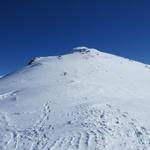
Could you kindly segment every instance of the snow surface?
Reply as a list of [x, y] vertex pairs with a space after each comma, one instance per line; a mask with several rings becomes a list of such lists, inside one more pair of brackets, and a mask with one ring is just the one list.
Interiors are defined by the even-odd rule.
[[85, 150], [150, 150], [150, 66], [148, 65], [120, 57], [84, 47], [79, 47], [74, 49], [73, 53], [61, 56], [53, 56], [36, 58], [29, 62], [27, 66], [18, 71], [5, 76], [0, 79], [0, 150]]

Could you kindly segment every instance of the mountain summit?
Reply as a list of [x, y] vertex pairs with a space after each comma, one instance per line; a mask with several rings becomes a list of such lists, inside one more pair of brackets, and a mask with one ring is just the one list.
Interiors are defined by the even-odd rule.
[[149, 108], [150, 104], [150, 66], [145, 64], [102, 52], [95, 49], [84, 47], [78, 47], [73, 49], [72, 53], [60, 56], [37, 57], [31, 60], [28, 65], [18, 71], [2, 77], [0, 80], [0, 150], [150, 150], [150, 112]]

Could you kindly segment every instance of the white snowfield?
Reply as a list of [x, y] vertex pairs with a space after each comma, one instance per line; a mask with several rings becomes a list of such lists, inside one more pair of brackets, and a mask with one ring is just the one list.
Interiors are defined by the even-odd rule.
[[150, 150], [150, 66], [137, 62], [109, 54], [104, 53], [97, 50], [84, 47], [79, 47], [74, 49], [73, 53], [61, 56], [45, 57], [36, 58], [29, 62], [27, 66], [20, 70], [5, 76], [0, 79], [0, 150]]

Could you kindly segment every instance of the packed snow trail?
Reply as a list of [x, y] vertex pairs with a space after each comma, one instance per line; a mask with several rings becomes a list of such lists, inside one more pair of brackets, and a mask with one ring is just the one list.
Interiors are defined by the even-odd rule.
[[89, 49], [85, 47], [75, 48], [73, 53], [67, 55], [59, 56], [34, 58], [26, 67], [18, 71], [2, 77], [0, 80], [0, 150], [150, 150], [150, 112], [149, 108], [150, 104], [150, 66], [144, 64], [116, 56], [100, 52], [94, 49]]

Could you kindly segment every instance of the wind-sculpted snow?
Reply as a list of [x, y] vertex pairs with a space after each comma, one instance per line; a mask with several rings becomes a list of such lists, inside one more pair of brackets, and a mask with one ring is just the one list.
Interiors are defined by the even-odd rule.
[[150, 104], [150, 71], [149, 66], [138, 62], [112, 55], [103, 53], [93, 49], [89, 49], [85, 47], [77, 47], [72, 54], [58, 56], [40, 57], [31, 60], [26, 67], [16, 72], [7, 75], [0, 79], [0, 150], [150, 150], [150, 112], [149, 108]]

